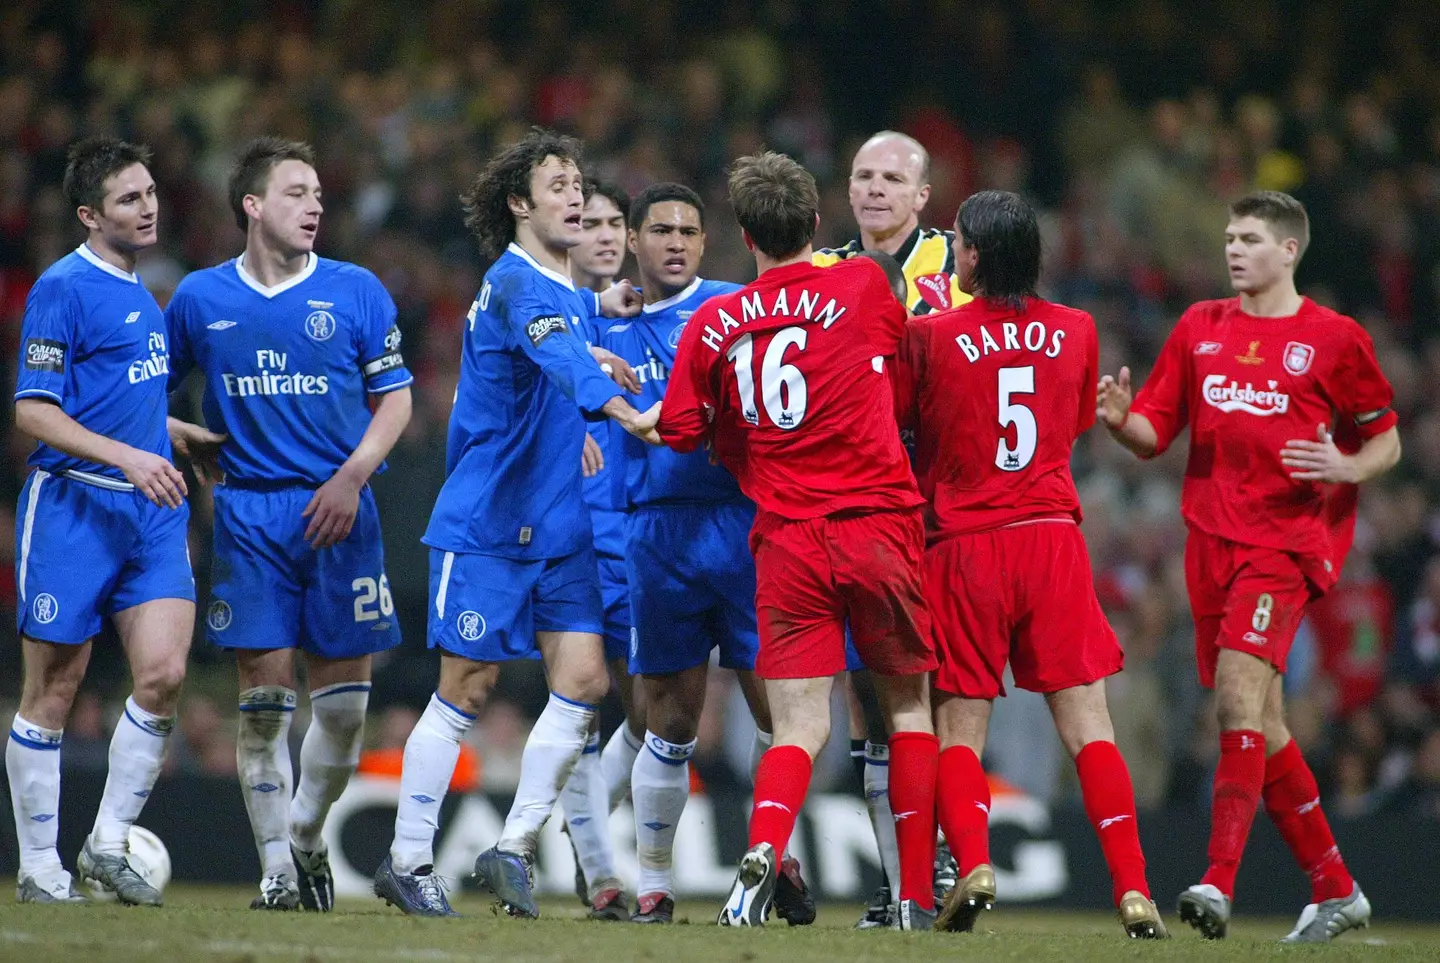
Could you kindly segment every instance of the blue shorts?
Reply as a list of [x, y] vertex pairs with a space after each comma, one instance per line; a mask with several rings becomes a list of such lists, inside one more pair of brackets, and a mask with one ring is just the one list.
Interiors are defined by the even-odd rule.
[[864, 670], [866, 667], [858, 652], [847, 624], [845, 632], [845, 671], [850, 672]]
[[316, 551], [303, 538], [309, 520], [301, 515], [315, 492], [305, 487], [256, 490], [221, 484], [214, 489], [213, 587], [206, 615], [207, 641], [224, 648], [254, 650], [297, 648], [324, 659], [353, 659], [392, 648], [401, 642], [387, 579], [378, 511], [370, 487], [362, 488], [353, 529], [341, 543]]
[[723, 504], [716, 506], [671, 505], [642, 507], [632, 514], [627, 536], [627, 567], [631, 590], [634, 622], [629, 667], [632, 674], [672, 674], [706, 663], [712, 649], [718, 647], [720, 666], [753, 671], [759, 646], [755, 610], [755, 564], [747, 542], [756, 511], [750, 504]]
[[194, 601], [195, 589], [188, 551], [188, 503], [177, 509], [156, 506], [138, 491], [117, 491], [37, 470], [30, 475], [21, 492], [16, 514], [17, 628], [21, 635], [43, 642], [81, 644], [100, 633], [105, 618], [140, 604], [166, 597]]
[[593, 549], [589, 547], [557, 559], [523, 561], [481, 554], [448, 552], [432, 548], [430, 552], [430, 602], [427, 645], [479, 662], [500, 662], [540, 656], [534, 636], [538, 632], [583, 632], [601, 634], [604, 626], [596, 558]]
[[624, 558], [600, 554], [598, 558], [599, 585], [603, 609], [604, 626], [603, 637], [606, 661], [627, 659], [630, 651], [632, 627], [630, 591]]

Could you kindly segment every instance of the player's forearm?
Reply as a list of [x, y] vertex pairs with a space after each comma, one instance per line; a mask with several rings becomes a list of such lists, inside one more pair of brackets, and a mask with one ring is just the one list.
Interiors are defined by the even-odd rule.
[[1149, 419], [1143, 415], [1130, 410], [1118, 427], [1112, 427], [1107, 424], [1107, 428], [1114, 439], [1140, 458], [1150, 458], [1156, 453], [1159, 441], [1158, 434]]
[[135, 450], [129, 446], [86, 429], [54, 403], [31, 398], [23, 398], [16, 401], [16, 428], [54, 449], [77, 458], [122, 469], [127, 456]]
[[1394, 467], [1401, 457], [1402, 449], [1397, 427], [1392, 427], [1364, 442], [1360, 449], [1350, 457], [1354, 473], [1354, 482], [1359, 484], [1377, 477]]
[[411, 388], [404, 387], [380, 395], [378, 403], [369, 425], [357, 447], [339, 471], [362, 486], [390, 453], [409, 421], [412, 409]]

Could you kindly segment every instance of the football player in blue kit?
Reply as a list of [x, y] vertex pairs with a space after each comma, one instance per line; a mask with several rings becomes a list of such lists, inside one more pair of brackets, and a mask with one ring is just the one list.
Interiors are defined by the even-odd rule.
[[[608, 420], [588, 422], [584, 449], [582, 494], [590, 510], [604, 619], [603, 641], [605, 658], [626, 715], [610, 742], [627, 748], [639, 738], [624, 736], [632, 727], [644, 731], [633, 698], [633, 680], [627, 669], [631, 629], [630, 600], [624, 564], [624, 471], [611, 449], [625, 433]], [[569, 837], [576, 860], [576, 892], [592, 920], [625, 921], [631, 915], [615, 868], [608, 816], [629, 790], [629, 770], [615, 771], [616, 753], [607, 751], [603, 759], [598, 724], [559, 797], [564, 817], [563, 832]], [[580, 243], [570, 251], [570, 276], [575, 286], [601, 293], [613, 285], [623, 266], [629, 196], [615, 186], [586, 179]], [[596, 358], [619, 372], [619, 383], [639, 387], [625, 361], [599, 349], [600, 334], [610, 322], [602, 316], [591, 323], [585, 319], [576, 327]]]
[[[174, 355], [172, 385], [194, 367], [206, 377], [202, 406], [206, 424], [230, 437], [220, 451], [214, 501], [213, 588], [205, 622], [209, 642], [235, 651], [239, 680], [238, 771], [262, 867], [262, 881], [253, 909], [329, 911], [333, 905], [333, 881], [322, 831], [326, 815], [358, 764], [374, 654], [400, 643], [384, 566], [380, 521], [368, 478], [379, 471], [411, 415], [410, 376], [401, 357], [396, 305], [374, 274], [356, 265], [319, 257], [313, 251], [323, 208], [313, 152], [306, 144], [266, 136], [247, 145], [229, 180], [230, 203], [247, 242], [241, 256], [183, 279], [165, 313]], [[293, 798], [288, 732], [297, 702], [295, 652], [303, 652], [312, 718], [301, 747], [299, 784]]]
[[[5, 762], [19, 845], [18, 902], [84, 903], [57, 851], [61, 745], [64, 726], [104, 619], [115, 624], [129, 663], [134, 686], [109, 747], [109, 770], [96, 821], [78, 859], [78, 872], [128, 904], [161, 905], [161, 896], [128, 862], [128, 836], [155, 784], [174, 725], [194, 620], [194, 586], [187, 548], [187, 483], [172, 463], [165, 388], [171, 358], [161, 309], [134, 273], [139, 252], [156, 243], [159, 207], [147, 149], [111, 138], [95, 138], [70, 148], [63, 187], [87, 233], [86, 242], [48, 268], [29, 292], [21, 329], [15, 409], [16, 429], [38, 439], [16, 514], [17, 618], [24, 664], [23, 690], [6, 749]], [[178, 448], [202, 448], [221, 439], [191, 425], [171, 424]]]
[[[764, 691], [753, 674], [758, 644], [755, 609], [755, 568], [748, 541], [756, 510], [727, 469], [712, 463], [705, 451], [682, 454], [625, 437], [623, 450], [628, 518], [624, 555], [631, 595], [633, 622], [628, 669], [640, 677], [647, 730], [632, 769], [631, 783], [640, 873], [634, 922], [671, 923], [674, 909], [672, 861], [675, 832], [690, 792], [689, 761], [695, 750], [711, 654], [717, 648], [719, 665], [735, 670], [757, 725], [754, 761], [769, 747], [770, 717]], [[646, 188], [632, 201], [628, 247], [636, 256], [645, 303], [640, 316], [609, 326], [601, 343], [627, 361], [641, 380], [641, 408], [662, 400], [686, 320], [710, 297], [735, 291], [740, 285], [698, 277], [704, 246], [704, 204], [696, 192], [681, 184], [661, 183]], [[794, 926], [813, 922], [816, 912], [793, 857], [787, 857], [776, 888], [776, 912]]]
[[448, 430], [447, 475], [423, 540], [432, 549], [428, 644], [440, 650], [440, 684], [405, 746], [394, 842], [375, 875], [375, 894], [413, 915], [453, 915], [433, 866], [433, 842], [440, 807], [464, 737], [498, 677], [500, 663], [541, 654], [552, 694], [526, 741], [515, 799], [497, 845], [478, 856], [474, 874], [511, 916], [538, 917], [530, 880], [538, 836], [588, 740], [598, 704], [610, 687], [602, 643], [603, 619], [589, 510], [580, 491], [585, 421], [609, 417], [630, 433], [657, 440], [658, 409], [637, 412], [591, 354], [576, 329], [597, 313], [616, 316], [639, 312], [639, 294], [624, 280], [602, 294], [575, 288], [569, 274], [569, 252], [579, 241], [584, 203], [579, 142], [538, 128], [492, 158], [464, 195], [466, 222], [494, 261], [464, 323], [460, 380]]

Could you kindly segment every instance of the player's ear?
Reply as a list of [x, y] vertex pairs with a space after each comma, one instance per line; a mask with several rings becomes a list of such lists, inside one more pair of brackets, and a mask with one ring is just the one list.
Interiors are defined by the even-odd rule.
[[87, 205], [77, 206], [76, 213], [77, 217], [85, 228], [89, 231], [99, 229], [99, 211]]
[[631, 254], [638, 256], [638, 233], [633, 229], [627, 229], [626, 234], [626, 247]]
[[923, 211], [931, 192], [931, 185], [927, 183], [920, 187], [917, 192], [915, 208], [916, 213]]
[[262, 209], [261, 197], [255, 194], [246, 194], [242, 199], [242, 209], [250, 220], [257, 221], [261, 218]]
[[530, 215], [530, 206], [526, 198], [511, 193], [507, 198], [507, 205], [510, 213], [518, 219], [527, 219]]

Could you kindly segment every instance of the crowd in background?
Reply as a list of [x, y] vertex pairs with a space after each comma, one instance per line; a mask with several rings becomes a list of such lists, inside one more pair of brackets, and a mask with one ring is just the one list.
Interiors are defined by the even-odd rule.
[[[82, 239], [59, 189], [67, 145], [82, 135], [111, 132], [151, 145], [162, 202], [159, 248], [143, 257], [139, 273], [163, 304], [184, 272], [235, 256], [244, 244], [223, 196], [228, 167], [246, 139], [270, 132], [313, 142], [326, 198], [319, 251], [374, 269], [398, 303], [406, 360], [416, 376], [414, 418], [375, 488], [385, 523], [387, 567], [407, 643], [379, 667], [370, 741], [382, 749], [401, 742], [435, 680], [434, 656], [423, 649], [427, 562], [418, 538], [442, 479], [445, 427], [458, 373], [460, 325], [486, 266], [463, 226], [457, 196], [489, 154], [535, 122], [577, 133], [587, 143], [590, 173], [633, 191], [662, 178], [693, 184], [708, 202], [705, 276], [746, 282], [754, 272], [724, 200], [725, 163], [763, 144], [791, 153], [817, 175], [825, 202], [818, 242], [841, 243], [854, 233], [844, 189], [852, 150], [874, 129], [900, 128], [930, 149], [932, 193], [922, 221], [947, 227], [961, 199], [980, 186], [1022, 191], [1042, 209], [1046, 255], [1042, 294], [1091, 311], [1101, 329], [1102, 370], [1146, 369], [1185, 304], [1227, 293], [1222, 250], [1226, 200], [1255, 187], [1289, 190], [1308, 205], [1314, 238], [1298, 272], [1301, 291], [1362, 321], [1395, 388], [1405, 454], [1400, 467], [1363, 493], [1356, 543], [1339, 586], [1309, 613], [1287, 677], [1292, 726], [1338, 816], [1393, 810], [1440, 816], [1440, 414], [1431, 391], [1440, 380], [1440, 23], [1424, 0], [1226, 0], [1222, 2], [1034, 0], [1011, 4], [900, 0], [817, 5], [788, 0], [697, 5], [671, 0], [528, 3], [505, 0], [442, 0], [424, 5], [285, 0], [212, 9], [166, 2], [105, 3], [11, 0], [0, 13], [0, 357], [10, 384], [25, 296], [36, 275]], [[1185, 532], [1177, 511], [1184, 445], [1153, 463], [1139, 463], [1097, 429], [1082, 439], [1074, 457], [1100, 593], [1126, 649], [1127, 669], [1109, 688], [1113, 713], [1142, 804], [1202, 805], [1214, 759], [1213, 714], [1196, 682], [1180, 555]], [[199, 640], [174, 768], [233, 773], [233, 672]], [[1029, 791], [1052, 800], [1067, 792], [1044, 710], [1022, 698], [998, 711], [990, 764]], [[472, 734], [489, 785], [505, 784], [544, 683], [524, 668], [508, 673], [493, 707]], [[90, 683], [66, 732], [66, 760], [103, 765], [106, 729], [123, 695], [122, 662], [100, 645]], [[745, 716], [731, 687], [712, 686], [702, 738], [702, 778], [744, 784]], [[12, 543], [0, 538], [0, 700], [18, 695]], [[0, 408], [0, 531], [9, 531], [29, 447]], [[193, 487], [192, 553], [203, 594], [209, 560], [207, 495]], [[835, 759], [823, 771], [838, 783], [849, 770]]]

